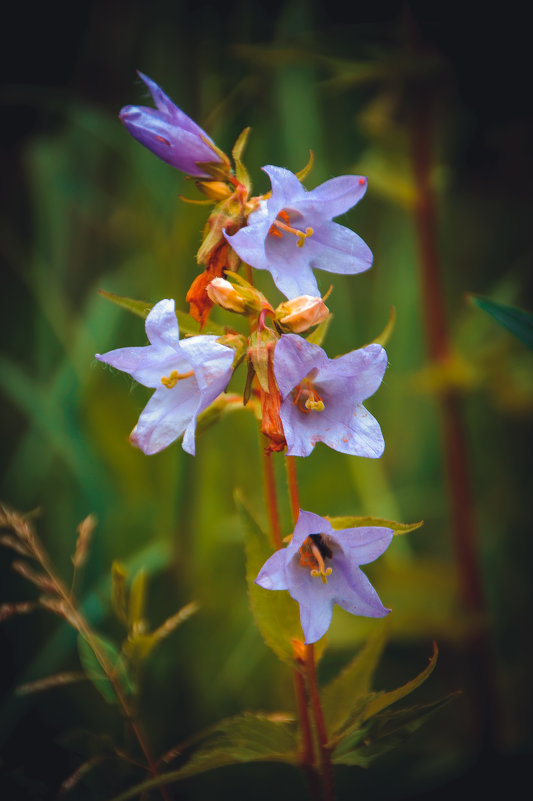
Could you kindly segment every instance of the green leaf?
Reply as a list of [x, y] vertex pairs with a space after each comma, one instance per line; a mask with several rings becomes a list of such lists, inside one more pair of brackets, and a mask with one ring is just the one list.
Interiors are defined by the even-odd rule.
[[119, 621], [127, 625], [127, 612], [126, 589], [127, 571], [124, 565], [120, 562], [116, 560], [112, 563], [111, 574], [112, 596], [112, 602], [115, 613]]
[[232, 150], [232, 154], [235, 165], [235, 172], [237, 180], [246, 188], [248, 195], [251, 191], [251, 181], [247, 170], [242, 161], [242, 156], [248, 141], [249, 136], [251, 132], [251, 127], [247, 127], [242, 132], [236, 141]]
[[142, 632], [144, 629], [144, 615], [146, 603], [146, 572], [141, 568], [136, 574], [131, 584], [128, 606], [128, 624], [130, 629], [134, 632]]
[[301, 628], [298, 604], [291, 598], [288, 592], [265, 590], [254, 583], [260, 569], [272, 553], [267, 534], [262, 529], [245, 503], [240, 493], [235, 491], [235, 501], [242, 520], [245, 537], [246, 565], [246, 576], [251, 608], [256, 623], [266, 643], [282, 661], [294, 666], [294, 661], [291, 639], [304, 640], [303, 633]]
[[395, 326], [396, 318], [396, 311], [395, 307], [391, 304], [390, 310], [389, 319], [385, 327], [378, 337], [373, 340], [372, 343], [380, 344], [383, 347], [385, 347], [391, 336], [393, 332]]
[[516, 307], [505, 305], [480, 296], [471, 295], [472, 302], [477, 306], [489, 314], [502, 326], [506, 328], [515, 336], [523, 342], [529, 349], [533, 350], [533, 313], [521, 309]]
[[144, 319], [146, 318], [153, 305], [153, 304], [145, 301], [132, 299], [127, 297], [120, 296], [102, 289], [98, 289], [99, 294], [122, 308], [123, 308]]
[[372, 678], [386, 642], [388, 627], [387, 622], [380, 622], [376, 627], [363, 647], [355, 657], [327, 687], [321, 692], [322, 702], [326, 725], [326, 729], [331, 736], [341, 729], [354, 709], [360, 707], [361, 699], [368, 694], [371, 688]]
[[[132, 299], [127, 297], [120, 296], [110, 292], [100, 289], [99, 294], [119, 306], [145, 319], [152, 308], [154, 304], [146, 301]], [[198, 335], [200, 332], [200, 324], [189, 314], [180, 310], [176, 310], [176, 316], [179, 324], [180, 336], [189, 335]], [[201, 333], [208, 333], [222, 335], [226, 332], [223, 327], [209, 320], [205, 330]]]
[[156, 778], [135, 786], [116, 797], [111, 801], [125, 801], [151, 789], [197, 775], [227, 765], [259, 761], [281, 762], [298, 765], [298, 745], [296, 727], [288, 715], [265, 715], [248, 713], [240, 716], [222, 721], [207, 732], [200, 747], [194, 752], [186, 764], [178, 770], [162, 774]]
[[358, 527], [366, 527], [370, 526], [381, 527], [392, 529], [395, 535], [400, 535], [408, 533], [417, 529], [423, 525], [424, 521], [420, 521], [410, 524], [406, 524], [380, 518], [369, 516], [339, 516], [337, 517], [326, 517], [329, 521], [334, 529], [340, 529]]
[[324, 340], [330, 325], [333, 316], [331, 313], [321, 322], [317, 326], [307, 338], [306, 336], [307, 341], [311, 343], [316, 345], [321, 346]]
[[86, 676], [94, 685], [108, 703], [116, 703], [118, 699], [111, 678], [111, 674], [117, 682], [126, 690], [130, 688], [123, 660], [119, 652], [111, 642], [93, 634], [91, 639], [94, 646], [94, 649], [85, 638], [78, 635], [78, 650], [81, 663]]
[[377, 714], [391, 705], [402, 699], [411, 693], [424, 683], [431, 674], [436, 666], [438, 654], [438, 649], [435, 642], [433, 645], [433, 654], [428, 665], [420, 674], [410, 681], [398, 688], [388, 692], [379, 692], [365, 707], [362, 714], [362, 721], [365, 721]]
[[393, 748], [400, 746], [406, 739], [420, 728], [433, 714], [439, 710], [458, 694], [454, 693], [449, 696], [426, 705], [420, 705], [392, 712], [385, 712], [375, 717], [364, 727], [356, 730], [343, 739], [332, 754], [332, 760], [334, 764], [354, 765], [366, 767], [375, 759]]

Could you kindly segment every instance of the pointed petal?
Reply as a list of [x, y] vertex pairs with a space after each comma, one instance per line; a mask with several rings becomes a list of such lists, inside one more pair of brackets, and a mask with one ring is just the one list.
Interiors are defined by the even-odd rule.
[[141, 414], [136, 429], [136, 440], [142, 451], [147, 454], [153, 454], [164, 449], [183, 433], [196, 413], [200, 399], [200, 395], [195, 379], [191, 378], [178, 382], [171, 390], [164, 387], [157, 389]]
[[117, 369], [130, 374], [138, 383], [151, 388], [158, 388], [161, 384], [161, 378], [169, 373], [174, 369], [183, 372], [182, 365], [186, 365], [185, 360], [180, 358], [174, 351], [163, 352], [152, 346], [144, 346], [142, 347], [131, 347], [116, 349], [102, 355], [96, 353], [96, 358], [100, 361], [108, 364]]
[[241, 260], [257, 269], [269, 269], [269, 262], [265, 253], [265, 239], [267, 235], [270, 224], [262, 221], [256, 225], [251, 224], [239, 230], [233, 235], [229, 235], [224, 232], [225, 238]]
[[255, 581], [255, 583], [264, 588], [270, 590], [287, 590], [288, 588], [285, 566], [288, 557], [290, 558], [287, 548], [283, 548], [273, 554], [265, 563], [261, 569]]
[[[179, 108], [173, 102], [158, 85], [157, 83], [141, 72], [137, 71], [138, 75], [148, 88], [156, 105], [158, 110], [167, 114], [174, 124], [196, 136], [209, 138], [203, 129], [198, 125]], [[211, 151], [214, 157], [215, 154]]]
[[146, 319], [145, 323], [146, 333], [151, 344], [156, 348], [165, 350], [170, 348], [176, 351], [178, 347], [179, 337], [179, 328], [175, 312], [175, 301], [172, 299], [163, 299], [156, 304], [151, 310]]
[[217, 337], [213, 335], [202, 335], [188, 338], [182, 341], [180, 349], [186, 357], [195, 373], [202, 396], [202, 403], [199, 412], [212, 402], [226, 387], [231, 377], [234, 354], [232, 349], [217, 342]]
[[340, 559], [336, 559], [333, 567], [333, 571], [328, 580], [334, 594], [334, 602], [352, 614], [377, 618], [386, 616], [390, 610], [383, 605], [376, 591], [364, 573], [358, 568], [353, 569]]
[[[348, 394], [346, 401], [351, 403], [352, 411], [356, 404], [367, 399], [375, 393], [381, 384], [387, 365], [387, 354], [383, 347], [378, 344], [372, 344], [363, 348], [358, 349], [335, 359], [328, 359], [325, 364], [320, 366], [315, 379], [315, 384], [331, 394], [338, 394], [343, 391]], [[348, 387], [344, 383], [348, 381]]]
[[306, 538], [312, 534], [325, 534], [330, 535], [333, 531], [332, 527], [329, 521], [322, 517], [314, 513], [306, 511], [300, 509], [298, 518], [291, 541], [290, 546], [291, 550], [296, 550], [300, 548]]
[[356, 527], [334, 531], [332, 537], [340, 546], [344, 553], [347, 563], [354, 568], [372, 562], [386, 551], [393, 539], [393, 530], [382, 527]]
[[315, 229], [313, 235], [307, 240], [302, 249], [307, 249], [310, 264], [312, 268], [340, 274], [357, 274], [372, 267], [373, 257], [371, 250], [357, 234], [346, 227], [333, 222], [327, 222]]
[[304, 199], [299, 202], [298, 208], [305, 215], [315, 216], [321, 220], [334, 218], [352, 208], [365, 194], [367, 187], [367, 178], [360, 176], [345, 175], [337, 177], [327, 181], [307, 193]]
[[261, 168], [266, 172], [270, 179], [272, 187], [272, 197], [275, 198], [280, 210], [284, 208], [289, 207], [298, 202], [299, 199], [306, 197], [308, 193], [303, 186], [295, 174], [284, 168], [277, 167], [272, 165], [267, 165]]
[[305, 643], [310, 644], [314, 643], [321, 639], [327, 632], [331, 623], [333, 608], [333, 602], [329, 597], [315, 599], [312, 605], [300, 603], [300, 618], [301, 624], [305, 637]]

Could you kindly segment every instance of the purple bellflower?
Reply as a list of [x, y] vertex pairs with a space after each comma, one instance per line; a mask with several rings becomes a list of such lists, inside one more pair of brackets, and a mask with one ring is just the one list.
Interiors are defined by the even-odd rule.
[[281, 335], [274, 352], [274, 373], [281, 396], [280, 415], [287, 444], [287, 455], [309, 456], [317, 442], [322, 442], [338, 452], [378, 459], [384, 451], [384, 441], [379, 424], [361, 403], [376, 392], [382, 380], [387, 364], [387, 354], [379, 344], [372, 344], [331, 360], [323, 349], [294, 334]]
[[218, 395], [223, 392], [231, 377], [234, 354], [233, 350], [217, 342], [217, 337], [210, 335], [197, 335], [179, 342], [179, 331], [174, 300], [165, 299], [158, 302], [147, 316], [145, 326], [150, 345], [117, 349], [102, 355], [97, 354], [96, 358], [130, 375], [141, 384], [156, 390], [141, 414], [138, 422], [131, 436], [132, 441], [146, 454], [153, 454], [162, 450], [184, 433], [183, 449], [190, 454], [195, 454], [195, 431], [197, 415], [213, 402]]
[[268, 590], [288, 590], [292, 598], [299, 603], [301, 623], [307, 645], [316, 642], [325, 634], [331, 624], [333, 605], [337, 604], [352, 614], [377, 618], [385, 616], [390, 610], [384, 607], [376, 592], [359, 566], [373, 561], [383, 553], [392, 541], [393, 533], [391, 529], [379, 527], [360, 527], [335, 530], [326, 519], [310, 512], [300, 510], [299, 515], [290, 544], [274, 553], [265, 563], [259, 573], [255, 583]]
[[258, 269], [269, 270], [278, 289], [290, 299], [302, 295], [320, 296], [312, 269], [316, 268], [340, 274], [355, 274], [368, 269], [372, 264], [373, 257], [369, 248], [357, 234], [344, 226], [332, 222], [332, 218], [344, 213], [362, 199], [367, 187], [367, 179], [359, 176], [341, 176], [327, 181], [311, 191], [307, 191], [292, 172], [275, 166], [266, 166], [262, 169], [269, 175], [272, 186], [271, 197], [261, 201], [258, 209], [249, 215], [247, 226], [226, 238], [242, 260]]
[[131, 135], [165, 162], [193, 177], [208, 177], [204, 171], [197, 166], [197, 162], [221, 162], [220, 158], [210, 145], [212, 141], [200, 127], [173, 103], [155, 82], [142, 73], [137, 72], [150, 91], [157, 109], [143, 106], [127, 106], [121, 109], [119, 117]]

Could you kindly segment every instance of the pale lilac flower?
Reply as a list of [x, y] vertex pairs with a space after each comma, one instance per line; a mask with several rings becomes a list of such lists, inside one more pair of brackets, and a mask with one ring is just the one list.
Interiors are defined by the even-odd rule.
[[359, 567], [373, 561], [385, 551], [392, 541], [393, 533], [391, 529], [379, 527], [359, 527], [335, 530], [326, 519], [310, 512], [300, 510], [298, 519], [290, 544], [274, 553], [265, 563], [259, 573], [255, 583], [268, 590], [288, 590], [291, 596], [300, 605], [300, 617], [306, 644], [314, 643], [324, 635], [330, 626], [334, 603], [355, 615], [378, 618], [386, 615], [390, 610], [384, 607], [375, 590]]
[[371, 344], [335, 359], [329, 359], [323, 349], [294, 334], [281, 335], [274, 352], [274, 373], [282, 398], [280, 413], [289, 455], [308, 456], [319, 441], [340, 452], [378, 459], [384, 451], [384, 441], [379, 424], [361, 403], [375, 393], [381, 383], [387, 364], [387, 354], [379, 344]]
[[306, 190], [295, 175], [286, 169], [266, 165], [263, 169], [269, 176], [273, 187], [271, 197], [261, 201], [258, 209], [249, 215], [248, 224], [232, 236], [226, 235], [228, 241], [243, 261], [258, 269], [269, 270], [278, 289], [291, 299], [300, 295], [320, 295], [312, 270], [316, 268], [339, 274], [356, 274], [371, 267], [373, 257], [369, 248], [357, 234], [342, 225], [332, 222], [332, 218], [344, 213], [361, 199], [367, 189], [367, 179], [359, 176], [341, 176], [327, 181], [311, 191]]
[[208, 177], [204, 171], [197, 166], [197, 162], [220, 162], [220, 158], [210, 146], [212, 141], [202, 129], [180, 109], [176, 106], [154, 81], [139, 71], [139, 76], [148, 87], [157, 108], [130, 105], [121, 109], [119, 117], [131, 135], [165, 162], [189, 175], [196, 177]]
[[217, 342], [217, 337], [212, 335], [198, 335], [179, 341], [179, 331], [174, 300], [165, 299], [158, 302], [147, 316], [145, 326], [150, 345], [117, 349], [102, 355], [96, 354], [97, 359], [131, 375], [139, 383], [156, 390], [141, 414], [132, 435], [132, 440], [145, 454], [152, 454], [162, 450], [184, 433], [183, 449], [190, 454], [195, 454], [195, 431], [197, 415], [213, 402], [226, 387], [232, 374], [233, 350]]

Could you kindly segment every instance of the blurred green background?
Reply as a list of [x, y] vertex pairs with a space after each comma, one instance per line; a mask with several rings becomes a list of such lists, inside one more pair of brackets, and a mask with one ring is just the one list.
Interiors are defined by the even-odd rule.
[[[331, 357], [369, 342], [385, 327], [393, 303], [397, 316], [384, 385], [367, 405], [382, 425], [387, 449], [379, 463], [346, 457], [319, 445], [310, 458], [298, 461], [302, 507], [320, 514], [370, 514], [409, 522], [424, 518], [425, 527], [393, 543], [385, 559], [367, 569], [384, 603], [392, 607], [391, 640], [376, 680], [379, 688], [395, 687], [423, 669], [435, 638], [442, 654], [436, 671], [414, 700], [424, 702], [461, 688], [464, 693], [400, 749], [368, 770], [347, 767], [338, 771], [339, 798], [395, 799], [506, 785], [531, 749], [531, 544], [533, 357], [523, 344], [466, 301], [469, 291], [531, 309], [531, 120], [527, 115], [527, 45], [524, 21], [506, 4], [505, 17], [489, 15], [483, 4], [355, 3], [348, 9], [311, 0], [265, 3], [115, 2], [12, 9], [4, 31], [2, 257], [4, 261], [1, 370], [2, 501], [26, 512], [39, 506], [38, 531], [60, 570], [68, 577], [78, 522], [91, 511], [99, 518], [89, 561], [76, 587], [92, 622], [110, 638], [122, 635], [109, 610], [109, 572], [114, 558], [149, 572], [149, 621], [155, 626], [192, 598], [202, 609], [155, 652], [143, 677], [143, 714], [156, 751], [164, 750], [222, 717], [246, 710], [293, 709], [291, 678], [265, 646], [253, 624], [245, 592], [242, 532], [232, 497], [238, 486], [259, 510], [263, 506], [256, 424], [248, 413], [233, 414], [198, 438], [196, 459], [175, 446], [151, 458], [130, 447], [127, 437], [150, 393], [95, 361], [94, 353], [145, 342], [142, 322], [98, 296], [98, 288], [149, 301], [172, 296], [180, 308], [197, 268], [194, 261], [207, 208], [184, 204], [177, 195], [196, 196], [194, 186], [131, 139], [116, 118], [122, 104], [150, 104], [134, 70], [146, 72], [228, 152], [245, 125], [253, 128], [245, 159], [258, 193], [269, 188], [260, 166], [271, 163], [297, 171], [315, 153], [308, 188], [341, 173], [369, 175], [368, 195], [341, 221], [358, 232], [375, 252], [374, 268], [357, 278], [335, 277], [329, 304], [335, 317], [324, 345]], [[75, 637], [45, 612], [5, 622], [0, 630], [4, 679], [0, 709], [3, 786], [8, 799], [50, 799], [82, 759], [75, 748], [92, 731], [120, 735], [121, 724], [90, 685], [19, 698], [12, 693], [17, 684], [77, 666]], [[463, 401], [496, 691], [490, 718], [497, 756], [485, 750], [473, 700], [477, 679], [469, 667], [465, 643], [471, 624], [459, 602], [436, 390], [450, 380]], [[438, 207], [438, 234], [446, 308], [456, 358], [446, 375], [429, 365], [425, 340], [415, 224], [411, 122], [421, 84], [432, 100], [432, 185]], [[176, 787], [176, 799], [240, 798], [305, 797], [303, 780], [287, 767], [256, 765], [221, 770]], [[320, 676], [325, 680], [352, 656], [372, 626], [336, 609]], [[34, 591], [10, 571], [11, 553], [0, 552], [1, 601], [26, 599]], [[106, 798], [120, 775], [106, 787], [78, 786], [74, 798]], [[266, 273], [259, 284], [274, 299], [281, 299]], [[288, 503], [283, 496], [284, 533], [291, 531]], [[319, 272], [320, 289], [327, 291], [332, 275]], [[240, 371], [232, 386], [240, 392], [245, 374]], [[219, 323], [235, 322], [215, 311]]]

